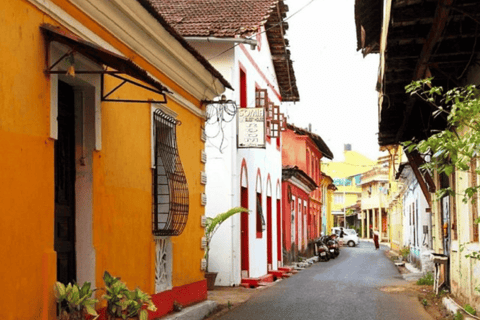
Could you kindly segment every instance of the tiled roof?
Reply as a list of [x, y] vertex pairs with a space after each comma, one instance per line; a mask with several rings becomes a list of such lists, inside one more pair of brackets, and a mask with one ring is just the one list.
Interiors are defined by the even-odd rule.
[[147, 0], [165, 19], [172, 26], [184, 37], [193, 36], [206, 36], [221, 37], [248, 36], [257, 32], [258, 28], [264, 24], [277, 4], [278, 0]]
[[283, 0], [138, 0], [147, 10], [156, 12], [180, 34], [184, 37], [208, 37], [227, 38], [240, 37], [245, 38], [253, 35], [258, 32], [260, 27], [265, 28], [280, 91], [282, 101], [299, 101], [299, 95], [296, 80], [288, 46], [288, 41], [285, 37], [285, 32], [288, 28], [288, 23], [284, 21], [288, 9]]

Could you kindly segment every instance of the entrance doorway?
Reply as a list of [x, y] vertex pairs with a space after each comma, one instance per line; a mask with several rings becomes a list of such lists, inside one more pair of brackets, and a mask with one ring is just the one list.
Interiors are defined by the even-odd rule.
[[75, 121], [74, 92], [73, 87], [64, 82], [58, 81], [58, 138], [55, 142], [55, 153], [54, 157], [55, 165], [55, 183], [54, 248], [57, 253], [57, 281], [64, 283], [76, 281], [75, 236], [75, 180], [76, 176], [75, 161]]
[[[241, 274], [241, 278], [249, 278], [249, 229], [248, 227], [249, 221], [247, 212], [241, 212]], [[241, 207], [248, 209], [248, 189], [244, 187], [241, 187]]]

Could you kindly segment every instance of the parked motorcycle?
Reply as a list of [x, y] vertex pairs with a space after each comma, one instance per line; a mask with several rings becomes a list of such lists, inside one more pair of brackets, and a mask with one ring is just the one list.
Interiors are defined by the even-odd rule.
[[320, 238], [316, 240], [315, 243], [316, 252], [318, 256], [320, 261], [328, 261], [330, 258], [329, 250], [325, 243], [323, 242], [322, 238]]
[[340, 253], [340, 245], [338, 241], [337, 236], [336, 234], [333, 234], [329, 236], [332, 241], [334, 242], [333, 245], [333, 246], [335, 257], [338, 257]]
[[337, 257], [338, 255], [337, 251], [335, 250], [337, 249], [335, 240], [333, 239], [329, 236], [323, 236], [322, 239], [323, 243], [327, 246], [328, 250], [328, 254], [330, 259], [333, 259]]

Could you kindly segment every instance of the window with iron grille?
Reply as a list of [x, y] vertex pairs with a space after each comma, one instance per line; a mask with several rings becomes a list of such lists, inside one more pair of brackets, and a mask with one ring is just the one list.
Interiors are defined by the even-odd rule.
[[156, 109], [153, 115], [154, 137], [153, 196], [153, 235], [158, 236], [173, 236], [180, 235], [183, 231], [187, 222], [189, 207], [189, 197], [187, 181], [179, 156], [176, 137], [176, 126], [180, 122], [160, 109]]

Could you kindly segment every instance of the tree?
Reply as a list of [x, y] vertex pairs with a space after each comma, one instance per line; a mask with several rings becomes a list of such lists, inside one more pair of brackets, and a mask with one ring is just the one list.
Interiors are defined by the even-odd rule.
[[[443, 116], [447, 121], [447, 126], [445, 130], [435, 133], [427, 139], [420, 141], [409, 141], [402, 143], [409, 153], [416, 148], [421, 154], [431, 154], [431, 160], [425, 163], [422, 167], [431, 171], [435, 170], [448, 176], [452, 174], [455, 170], [480, 174], [480, 166], [471, 166], [472, 162], [480, 158], [480, 107], [479, 90], [473, 85], [469, 85], [452, 89], [444, 93], [443, 87], [432, 87], [432, 77], [422, 80], [414, 81], [406, 87], [406, 92], [419, 98], [436, 109], [433, 113], [434, 117]], [[463, 190], [463, 202], [476, 201], [480, 186], [474, 185]], [[447, 194], [454, 196], [452, 188], [445, 188], [437, 190], [437, 199]], [[465, 256], [468, 258], [480, 260], [480, 252], [474, 252]], [[479, 217], [473, 223], [480, 223]], [[480, 286], [475, 289], [480, 292]]]

